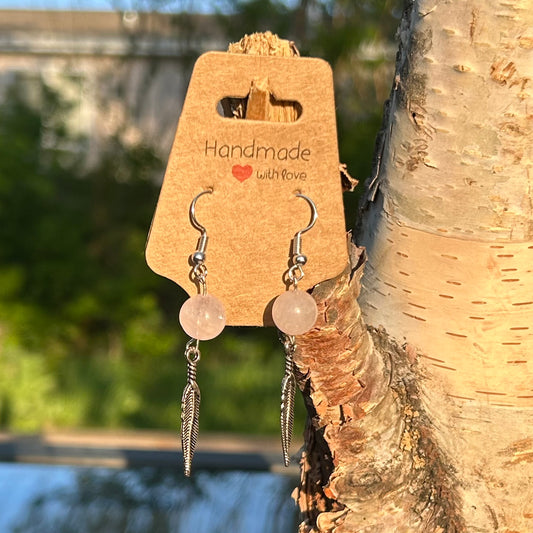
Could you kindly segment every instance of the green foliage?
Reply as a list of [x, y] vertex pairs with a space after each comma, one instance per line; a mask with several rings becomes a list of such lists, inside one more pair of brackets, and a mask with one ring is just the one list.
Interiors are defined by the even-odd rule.
[[[184, 338], [175, 318], [184, 295], [172, 283], [153, 274], [145, 264], [143, 251], [147, 232], [160, 189], [154, 177], [163, 175], [163, 163], [147, 144], [126, 145], [118, 136], [109, 140], [97, 165], [88, 166], [84, 156], [88, 141], [72, 134], [67, 127], [71, 104], [41, 82], [29, 88], [16, 82], [7, 92], [0, 108], [0, 380], [0, 427], [30, 432], [45, 426], [81, 426], [134, 427], [178, 429], [180, 393], [185, 382]], [[334, 67], [341, 157], [353, 175], [363, 180], [370, 172], [374, 140], [380, 124], [381, 103], [387, 95], [392, 65], [385, 54], [363, 53], [366, 45], [375, 51], [394, 34], [396, 0], [338, 1], [301, 0], [295, 7], [273, 0], [230, 0], [226, 6], [235, 14], [222, 19], [230, 39], [237, 40], [245, 33], [270, 29], [281, 36], [294, 39], [303, 54], [326, 58]], [[200, 423], [203, 430], [273, 433], [278, 432], [280, 383], [283, 373], [283, 354], [273, 330], [230, 329], [213, 342], [203, 344], [198, 377], [203, 394]], [[303, 407], [299, 401], [296, 421], [303, 425]], [[349, 213], [354, 213], [353, 200], [349, 201]]]
[[19, 346], [4, 345], [0, 353], [1, 362], [0, 369], [0, 421], [2, 426], [17, 431], [34, 431], [40, 429], [45, 421], [52, 420], [58, 425], [65, 426], [75, 425], [81, 418], [82, 405], [78, 398], [70, 402], [65, 400], [58, 392], [55, 377], [47, 367], [45, 358], [40, 355], [26, 351]]
[[[152, 273], [145, 264], [143, 249], [159, 188], [153, 176], [162, 172], [162, 164], [147, 146], [126, 147], [114, 138], [96, 168], [87, 168], [80, 159], [61, 150], [69, 138], [61, 120], [69, 105], [42, 84], [40, 89], [47, 105], [36, 109], [25, 103], [20, 87], [14, 86], [0, 110], [0, 195], [3, 208], [0, 212], [0, 337], [0, 425], [20, 431], [34, 431], [43, 426], [72, 426], [178, 428], [180, 394], [186, 378], [182, 350], [185, 340], [176, 319], [180, 298], [174, 285]], [[279, 384], [283, 371], [282, 351], [268, 331], [258, 344], [255, 333], [244, 331], [225, 334], [218, 342], [206, 343], [200, 367], [200, 384], [211, 392], [204, 400], [201, 419], [203, 429], [254, 432], [276, 432], [278, 425]]]
[[[246, 34], [257, 32], [271, 31], [277, 33], [281, 36], [287, 36], [291, 31], [293, 22], [292, 20], [293, 12], [284, 2], [273, 0], [230, 0], [225, 2], [222, 8], [222, 13], [219, 17], [219, 23], [225, 30], [228, 36], [229, 40], [237, 41]], [[231, 15], [227, 16], [228, 11]]]
[[[73, 139], [64, 124], [70, 106], [43, 83], [38, 85], [38, 108], [29, 103], [24, 84], [16, 83], [9, 90], [0, 111], [0, 236], [0, 313], [2, 348], [0, 355], [1, 375], [2, 425], [22, 430], [35, 429], [43, 424], [70, 425], [93, 423], [119, 424], [130, 412], [135, 392], [127, 389], [131, 384], [119, 379], [110, 385], [96, 369], [103, 360], [109, 381], [120, 375], [119, 367], [125, 356], [125, 340], [142, 323], [153, 325], [149, 355], [169, 343], [169, 333], [158, 302], [166, 284], [151, 274], [145, 266], [142, 251], [157, 192], [152, 177], [163, 166], [148, 147], [142, 146], [126, 148], [115, 138], [97, 168], [85, 169], [82, 157], [70, 148], [73, 143], [83, 149], [84, 139]], [[107, 384], [114, 391], [100, 419], [91, 407]], [[76, 375], [83, 382], [80, 387], [72, 387]]]
[[152, 298], [157, 284], [142, 263], [143, 244], [157, 192], [151, 179], [155, 170], [161, 170], [161, 163], [147, 147], [140, 146], [127, 150], [115, 139], [97, 169], [85, 171], [82, 162], [62, 152], [67, 136], [60, 117], [68, 106], [42, 84], [44, 104], [38, 111], [23, 103], [15, 86], [0, 109], [0, 201], [3, 208], [0, 212], [0, 287], [5, 288], [0, 305], [0, 320], [10, 323], [10, 331], [31, 347], [42, 349], [61, 341], [76, 342], [81, 350], [89, 342], [100, 342], [121, 327], [125, 318], [152, 313], [156, 307], [147, 305], [146, 300]]

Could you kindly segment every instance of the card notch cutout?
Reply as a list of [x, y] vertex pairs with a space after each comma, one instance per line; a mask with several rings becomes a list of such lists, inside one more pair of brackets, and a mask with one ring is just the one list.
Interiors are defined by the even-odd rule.
[[[219, 117], [225, 120], [254, 120], [260, 122], [270, 122], [274, 124], [279, 124], [283, 125], [298, 122], [301, 118], [303, 114], [303, 106], [298, 100], [290, 99], [278, 99], [274, 93], [270, 89], [269, 94], [269, 98], [271, 106], [276, 107], [292, 107], [296, 117], [292, 120], [270, 120], [267, 118], [252, 118], [246, 117], [247, 105], [250, 95], [250, 91], [244, 96], [239, 96], [227, 95], [217, 100], [216, 107], [216, 111]], [[243, 102], [245, 116], [243, 117], [227, 116], [224, 111], [225, 106], [230, 106], [232, 101], [239, 101], [239, 100]]]

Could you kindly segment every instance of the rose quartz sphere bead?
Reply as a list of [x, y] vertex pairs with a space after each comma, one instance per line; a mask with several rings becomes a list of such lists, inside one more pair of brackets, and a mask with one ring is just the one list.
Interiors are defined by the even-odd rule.
[[307, 332], [313, 327], [316, 321], [318, 312], [316, 303], [313, 297], [305, 291], [299, 290], [291, 290], [281, 294], [274, 302], [272, 309], [272, 317], [274, 322], [278, 329], [288, 335], [299, 335]]
[[225, 311], [223, 306], [219, 299], [209, 294], [204, 295], [199, 294], [187, 299], [179, 311], [179, 321], [186, 334], [195, 339], [200, 340], [209, 340], [219, 335], [225, 327], [226, 321]]

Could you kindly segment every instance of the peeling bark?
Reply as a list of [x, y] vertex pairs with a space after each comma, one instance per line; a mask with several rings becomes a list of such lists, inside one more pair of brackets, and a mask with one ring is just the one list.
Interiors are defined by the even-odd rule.
[[304, 515], [299, 533], [486, 532], [525, 533], [533, 530], [533, 370], [533, 194], [531, 178], [533, 135], [529, 100], [533, 75], [533, 9], [527, 0], [510, 3], [491, 0], [458, 3], [420, 0], [408, 4], [400, 26], [396, 76], [376, 148], [374, 177], [369, 181], [356, 238], [361, 248], [351, 244], [352, 262], [338, 278], [318, 284], [312, 291], [321, 312], [315, 329], [299, 338], [294, 360], [310, 418], [305, 434], [301, 484], [294, 495]]
[[416, 354], [411, 346], [400, 346], [381, 329], [366, 328], [357, 301], [364, 262], [361, 248], [352, 247], [352, 265], [338, 278], [317, 285], [313, 292], [319, 307], [319, 320], [314, 330], [299, 339], [296, 361], [299, 371], [299, 385], [303, 389], [312, 424], [306, 431], [306, 449], [303, 456], [301, 485], [295, 495], [305, 518], [300, 527], [300, 533], [330, 532], [343, 533], [353, 532], [466, 531], [459, 509], [458, 482], [450, 461], [435, 442], [434, 428], [422, 405], [419, 381], [423, 378], [418, 367]]

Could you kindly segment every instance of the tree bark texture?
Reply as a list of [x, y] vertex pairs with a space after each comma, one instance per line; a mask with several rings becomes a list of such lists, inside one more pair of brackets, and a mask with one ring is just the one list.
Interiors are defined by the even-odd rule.
[[299, 533], [485, 532], [524, 533], [533, 531], [533, 379], [533, 195], [531, 179], [531, 86], [533, 75], [533, 5], [527, 1], [417, 2], [407, 5], [399, 30], [400, 45], [394, 82], [376, 149], [374, 177], [369, 181], [358, 224], [357, 245], [351, 243], [352, 262], [338, 278], [320, 283], [312, 290], [320, 310], [316, 328], [297, 339], [295, 365], [310, 417], [306, 430], [301, 485], [294, 493], [303, 515]]
[[[308, 432], [299, 499], [306, 516], [300, 531], [362, 532], [461, 531], [523, 533], [533, 530], [533, 384], [532, 380], [533, 316], [533, 193], [531, 187], [531, 79], [533, 75], [533, 5], [529, 2], [505, 3], [491, 0], [474, 2], [417, 1], [408, 5], [401, 23], [396, 76], [377, 149], [375, 178], [369, 183], [356, 241], [366, 248], [367, 259], [364, 276], [354, 264], [344, 278], [320, 284], [313, 290], [323, 314], [317, 329], [300, 340], [296, 360], [314, 421]], [[361, 314], [355, 300], [362, 275]]]

